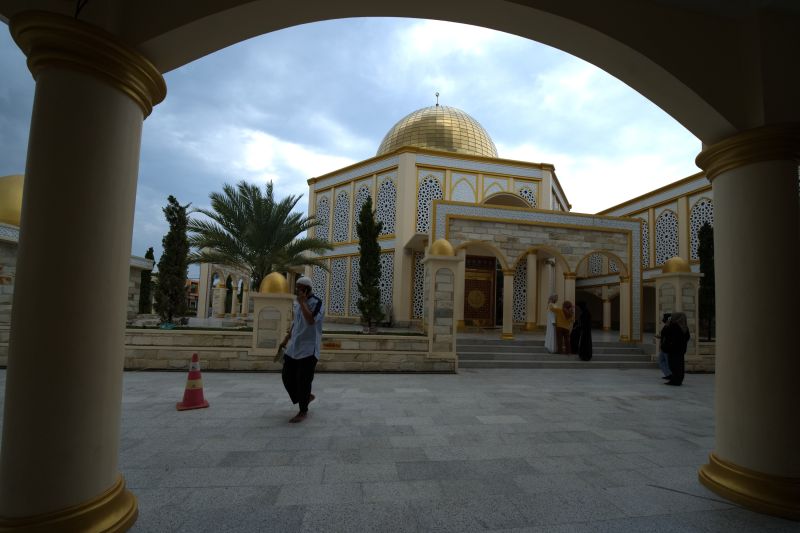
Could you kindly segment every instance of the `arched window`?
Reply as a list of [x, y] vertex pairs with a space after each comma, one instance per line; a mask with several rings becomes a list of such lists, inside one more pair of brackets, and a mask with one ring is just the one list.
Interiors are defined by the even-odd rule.
[[679, 255], [678, 236], [678, 222], [677, 217], [673, 211], [669, 210], [665, 210], [658, 218], [656, 222], [656, 264], [661, 265], [671, 258]]

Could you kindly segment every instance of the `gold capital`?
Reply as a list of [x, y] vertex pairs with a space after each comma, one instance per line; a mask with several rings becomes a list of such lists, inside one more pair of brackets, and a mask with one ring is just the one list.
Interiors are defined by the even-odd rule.
[[710, 181], [725, 172], [752, 163], [774, 160], [791, 160], [800, 161], [800, 123], [787, 123], [761, 127], [747, 130], [710, 146], [704, 149], [696, 158], [696, 164], [705, 171], [707, 177]]
[[10, 21], [10, 31], [16, 43], [27, 56], [27, 64], [35, 80], [42, 70], [55, 67], [78, 71], [94, 76], [126, 94], [141, 107], [145, 118], [151, 113], [153, 107], [165, 99], [166, 93], [166, 84], [161, 74], [151, 62], [133, 48], [119, 41], [117, 37], [99, 28], [65, 16], [39, 11], [26, 11], [12, 17]]

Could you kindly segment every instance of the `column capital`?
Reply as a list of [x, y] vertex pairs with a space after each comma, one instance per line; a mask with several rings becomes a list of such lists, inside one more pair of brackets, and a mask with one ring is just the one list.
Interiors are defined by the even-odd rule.
[[503, 275], [505, 276], [509, 276], [513, 277], [515, 275], [516, 271], [516, 269], [502, 269]]
[[166, 84], [160, 72], [151, 62], [133, 48], [123, 43], [115, 36], [98, 27], [61, 15], [39, 11], [26, 11], [12, 17], [9, 23], [12, 36], [17, 44], [27, 57], [27, 64], [35, 80], [42, 71], [52, 67], [82, 72], [97, 78], [128, 95], [142, 110], [144, 117], [148, 116], [154, 106], [166, 98]]
[[565, 272], [564, 274], [564, 278], [568, 280], [568, 279], [572, 279], [572, 280], [576, 279], [577, 275], [575, 272]]
[[630, 275], [620, 275], [619, 277], [620, 283], [626, 283], [630, 281], [631, 277]]
[[791, 160], [800, 161], [800, 123], [784, 123], [746, 130], [703, 149], [696, 159], [697, 166], [704, 170], [709, 181], [730, 170], [752, 163], [773, 160]]

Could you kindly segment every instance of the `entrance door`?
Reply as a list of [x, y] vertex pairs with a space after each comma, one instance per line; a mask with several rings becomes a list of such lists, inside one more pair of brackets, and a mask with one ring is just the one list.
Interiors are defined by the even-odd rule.
[[495, 267], [496, 261], [494, 257], [472, 256], [467, 256], [465, 268], [464, 313], [465, 324], [481, 327], [492, 327], [494, 323], [495, 291]]

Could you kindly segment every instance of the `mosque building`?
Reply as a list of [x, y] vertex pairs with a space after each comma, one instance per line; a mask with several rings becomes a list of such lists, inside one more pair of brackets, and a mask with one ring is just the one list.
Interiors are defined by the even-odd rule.
[[[552, 164], [501, 159], [489, 134], [476, 120], [462, 110], [436, 104], [407, 114], [387, 132], [374, 157], [309, 180], [309, 214], [320, 220], [314, 236], [328, 240], [334, 248], [324, 255], [329, 270], [316, 267], [310, 270], [315, 292], [323, 296], [331, 320], [358, 321], [358, 242], [356, 224], [362, 204], [371, 197], [377, 220], [382, 223], [380, 299], [396, 325], [408, 325], [422, 319], [425, 248], [440, 239], [446, 239], [462, 259], [456, 277], [455, 317], [460, 327], [502, 328], [502, 337], [511, 338], [514, 330], [544, 327], [548, 295], [556, 292], [561, 300], [586, 300], [599, 328], [619, 330], [620, 340], [640, 341], [643, 331], [652, 331], [656, 324], [655, 278], [665, 270], [698, 271], [697, 232], [704, 222], [713, 223], [713, 200], [710, 182], [699, 173], [596, 214], [574, 214]], [[696, 316], [690, 311], [690, 319], [696, 329]]]

